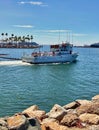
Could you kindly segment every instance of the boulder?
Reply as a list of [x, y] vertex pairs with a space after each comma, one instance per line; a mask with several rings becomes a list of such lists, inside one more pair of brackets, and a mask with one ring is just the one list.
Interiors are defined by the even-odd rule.
[[7, 119], [8, 127], [10, 130], [16, 129], [19, 130], [26, 130], [26, 129], [28, 126], [26, 117], [24, 115], [20, 115], [18, 114], [16, 115], [15, 115], [11, 117], [10, 117]]
[[41, 130], [40, 124], [38, 120], [35, 118], [28, 118], [29, 124], [27, 129], [25, 130]]
[[39, 119], [40, 120], [42, 120], [46, 113], [45, 111], [40, 110], [36, 110], [34, 111], [28, 111], [23, 113], [26, 117], [31, 118], [35, 118], [35, 117]]
[[86, 123], [91, 124], [98, 125], [99, 123], [99, 116], [95, 114], [83, 113], [85, 114], [80, 115], [79, 117], [81, 121]]
[[91, 101], [87, 100], [77, 100], [75, 101], [79, 103], [78, 104], [82, 105], [86, 105], [91, 103]]
[[58, 124], [60, 123], [54, 122], [49, 122], [51, 123], [44, 124], [41, 126], [42, 130], [89, 130], [85, 128], [69, 127], [65, 126]]
[[8, 128], [3, 126], [0, 126], [0, 130], [8, 130]]
[[99, 125], [93, 125], [88, 127], [90, 128], [87, 130], [99, 130]]
[[99, 95], [95, 95], [97, 96], [92, 97], [92, 101], [95, 102], [99, 103]]
[[60, 121], [64, 116], [64, 114], [65, 116], [67, 112], [66, 111], [64, 108], [57, 104], [55, 104], [53, 108], [50, 110], [49, 115], [48, 113], [49, 118], [53, 118], [56, 119]]
[[24, 110], [22, 113], [26, 113], [31, 112], [37, 110], [39, 110], [39, 107], [36, 105], [34, 105]]
[[0, 126], [6, 127], [7, 125], [7, 123], [4, 118], [0, 118]]
[[80, 103], [75, 101], [73, 102], [68, 104], [62, 107], [66, 109], [66, 110], [70, 109], [74, 109], [78, 107], [79, 105], [80, 107]]
[[58, 120], [51, 118], [47, 118], [43, 119], [44, 120], [40, 123], [43, 124], [53, 122], [58, 122]]
[[88, 113], [97, 114], [99, 115], [99, 103], [90, 103], [88, 104], [79, 106], [76, 110], [77, 114], [79, 115], [84, 113]]
[[64, 116], [60, 123], [60, 124], [65, 125], [70, 127], [76, 125], [77, 121], [78, 123], [78, 118], [76, 114], [68, 114]]
[[[56, 122], [52, 122], [48, 123], [46, 125], [46, 123], [41, 126], [42, 130], [60, 130], [60, 125]], [[61, 130], [62, 130], [62, 129], [61, 128]]]

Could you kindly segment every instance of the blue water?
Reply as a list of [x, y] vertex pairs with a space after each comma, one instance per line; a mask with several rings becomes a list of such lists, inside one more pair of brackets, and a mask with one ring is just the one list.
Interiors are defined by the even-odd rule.
[[[15, 113], [23, 111], [25, 109], [30, 106], [34, 104], [38, 105], [40, 109], [42, 109], [48, 112], [52, 107], [53, 105], [57, 103], [57, 104], [64, 105], [77, 99], [89, 99], [89, 101], [93, 95], [99, 94], [99, 49], [97, 48], [74, 48], [74, 52], [75, 51], [79, 52], [79, 57], [77, 58], [77, 62], [69, 64], [60, 64], [38, 65], [32, 65], [25, 63], [20, 62], [22, 61], [12, 61], [0, 60], [0, 117], [3, 116], [12, 115]], [[14, 49], [0, 49], [1, 54], [2, 53], [7, 53], [13, 56], [14, 55], [17, 57], [21, 55], [24, 51], [30, 51], [32, 50]]]

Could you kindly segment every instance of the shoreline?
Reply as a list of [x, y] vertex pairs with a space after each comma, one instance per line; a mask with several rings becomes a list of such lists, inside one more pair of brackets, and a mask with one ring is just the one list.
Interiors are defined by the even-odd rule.
[[51, 110], [47, 113], [43, 110], [40, 110], [38, 106], [36, 105], [34, 105], [24, 110], [23, 112], [17, 113], [14, 115], [10, 117], [1, 117], [0, 120], [0, 130], [99, 130], [99, 95], [93, 96], [91, 100], [77, 100], [63, 106], [61, 106], [57, 104], [54, 105]]

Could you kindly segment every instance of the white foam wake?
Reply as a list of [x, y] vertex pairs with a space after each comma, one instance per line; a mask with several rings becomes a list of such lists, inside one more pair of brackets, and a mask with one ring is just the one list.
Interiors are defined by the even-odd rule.
[[28, 63], [24, 62], [17, 60], [19, 61], [15, 60], [17, 61], [0, 61], [0, 66], [5, 66], [9, 65], [13, 66], [17, 66], [20, 65], [18, 66], [23, 65], [31, 65]]

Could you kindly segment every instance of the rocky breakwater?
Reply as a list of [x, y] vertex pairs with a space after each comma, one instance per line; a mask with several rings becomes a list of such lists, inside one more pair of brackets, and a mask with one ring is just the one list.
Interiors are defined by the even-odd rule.
[[45, 111], [39, 109], [37, 105], [34, 105], [32, 106], [20, 113], [18, 113], [10, 117], [8, 117], [0, 118], [0, 130], [99, 130], [99, 95], [97, 95], [93, 97], [92, 100], [79, 100], [73, 101], [73, 102], [63, 106], [61, 106], [57, 104], [54, 105], [50, 111], [51, 112], [46, 113]]

